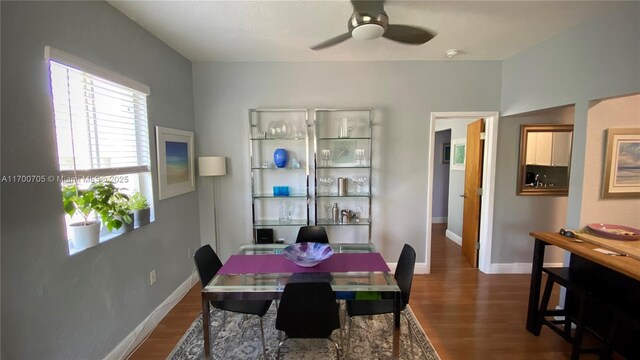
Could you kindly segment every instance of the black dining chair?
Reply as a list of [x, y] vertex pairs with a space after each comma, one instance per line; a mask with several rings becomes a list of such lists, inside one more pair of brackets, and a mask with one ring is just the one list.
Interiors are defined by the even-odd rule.
[[[413, 349], [413, 336], [409, 328], [410, 324], [405, 309], [409, 302], [416, 258], [415, 250], [409, 245], [405, 243], [399, 258], [394, 276], [395, 279], [401, 292], [401, 313], [407, 321], [409, 331], [409, 337], [411, 344], [411, 349]], [[393, 313], [393, 299], [383, 299], [379, 300], [346, 300], [346, 309], [348, 321], [348, 335], [347, 352], [349, 351], [351, 338], [351, 333], [353, 317], [362, 316], [377, 315]]]
[[[271, 300], [223, 300], [221, 301], [212, 301], [210, 305], [220, 310], [233, 312], [243, 314], [255, 315], [259, 317], [262, 340], [264, 358], [267, 359], [266, 346], [263, 323], [263, 317], [267, 312], [272, 302]], [[223, 265], [219, 258], [211, 246], [207, 244], [198, 249], [194, 254], [194, 258], [196, 266], [203, 289], [211, 281]], [[225, 314], [222, 325], [223, 329], [226, 321], [226, 312]]]
[[306, 283], [287, 283], [281, 297], [276, 320], [276, 329], [285, 333], [285, 338], [279, 342], [276, 360], [280, 358], [280, 348], [287, 339], [327, 339], [335, 346], [338, 360], [340, 356], [340, 347], [331, 337], [333, 331], [340, 328], [339, 305], [336, 300], [336, 296], [328, 282], [308, 282]]
[[321, 226], [301, 226], [296, 239], [296, 243], [305, 242], [329, 243], [329, 240], [325, 228]]

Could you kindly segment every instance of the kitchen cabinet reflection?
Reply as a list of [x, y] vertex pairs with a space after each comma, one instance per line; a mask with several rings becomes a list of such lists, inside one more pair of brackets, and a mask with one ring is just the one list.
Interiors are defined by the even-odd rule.
[[517, 195], [545, 195], [566, 196], [568, 192], [569, 176], [572, 140], [573, 125], [522, 125], [521, 129]]

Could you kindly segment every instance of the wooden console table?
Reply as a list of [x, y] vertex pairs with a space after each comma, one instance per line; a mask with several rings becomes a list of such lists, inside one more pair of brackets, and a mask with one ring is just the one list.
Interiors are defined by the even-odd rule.
[[541, 232], [531, 232], [530, 235], [535, 238], [529, 300], [526, 326], [527, 330], [537, 336], [541, 331], [536, 325], [539, 303], [542, 278], [542, 271], [546, 245], [554, 245], [571, 253], [570, 267], [589, 270], [613, 283], [620, 283], [625, 293], [619, 295], [637, 298], [640, 304], [640, 260], [628, 255], [629, 246], [640, 248], [640, 241], [627, 242], [621, 242], [622, 246], [611, 243], [606, 248], [625, 256], [609, 255], [593, 250], [604, 246], [582, 240], [563, 236], [557, 233]]

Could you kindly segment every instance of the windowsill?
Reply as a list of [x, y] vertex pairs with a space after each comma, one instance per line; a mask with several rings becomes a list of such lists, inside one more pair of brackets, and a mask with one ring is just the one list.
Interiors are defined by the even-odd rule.
[[74, 255], [90, 248], [95, 247], [101, 244], [111, 240], [125, 234], [130, 233], [142, 227], [147, 226], [154, 223], [155, 219], [151, 219], [149, 224], [145, 224], [140, 226], [135, 227], [131, 230], [127, 231], [123, 230], [125, 228], [122, 228], [116, 231], [112, 232], [101, 233], [99, 242], [97, 245], [85, 248], [75, 248], [72, 243], [70, 239], [67, 239], [68, 243], [69, 255]]

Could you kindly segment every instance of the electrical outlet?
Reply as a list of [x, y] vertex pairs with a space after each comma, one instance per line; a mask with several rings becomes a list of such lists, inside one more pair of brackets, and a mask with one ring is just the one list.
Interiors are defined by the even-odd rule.
[[157, 276], [156, 269], [154, 269], [150, 272], [149, 277], [151, 287], [153, 285], [154, 285], [157, 280]]

